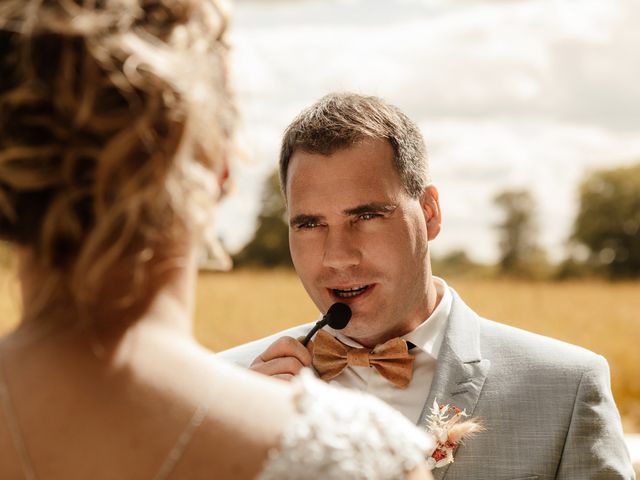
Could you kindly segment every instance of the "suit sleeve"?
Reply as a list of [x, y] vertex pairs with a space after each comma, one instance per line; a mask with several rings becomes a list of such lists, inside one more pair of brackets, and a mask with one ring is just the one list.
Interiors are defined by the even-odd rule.
[[611, 392], [609, 368], [605, 358], [596, 355], [594, 362], [583, 372], [577, 391], [570, 424], [556, 478], [564, 480], [594, 480], [617, 479], [634, 480], [635, 476], [624, 440], [620, 418]]

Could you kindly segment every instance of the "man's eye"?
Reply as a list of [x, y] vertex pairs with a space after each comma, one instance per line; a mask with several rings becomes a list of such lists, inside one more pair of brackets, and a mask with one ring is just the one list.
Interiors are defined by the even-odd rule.
[[361, 214], [358, 218], [361, 220], [371, 220], [375, 218], [378, 218], [382, 215], [375, 213], [363, 213], [365, 214]]
[[300, 230], [308, 229], [312, 229], [318, 227], [319, 225], [318, 223], [314, 222], [307, 222], [300, 224], [296, 227]]

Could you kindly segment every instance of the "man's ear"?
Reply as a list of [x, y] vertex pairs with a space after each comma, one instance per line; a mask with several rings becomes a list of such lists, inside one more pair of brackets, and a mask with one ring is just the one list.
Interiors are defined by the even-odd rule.
[[437, 188], [430, 183], [425, 189], [420, 198], [421, 208], [426, 222], [429, 241], [434, 240], [440, 232], [442, 217], [439, 202], [439, 196]]

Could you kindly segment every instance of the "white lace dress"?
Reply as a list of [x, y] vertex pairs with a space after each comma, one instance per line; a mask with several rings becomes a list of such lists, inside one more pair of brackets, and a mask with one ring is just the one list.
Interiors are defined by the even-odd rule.
[[296, 404], [299, 415], [288, 426], [283, 434], [281, 445], [270, 453], [270, 457], [258, 480], [301, 480], [320, 479], [343, 480], [379, 480], [402, 479], [404, 475], [425, 460], [425, 456], [433, 450], [432, 438], [412, 424], [401, 414], [377, 399], [362, 393], [331, 387], [314, 378], [310, 372], [303, 372], [297, 381], [300, 389]]

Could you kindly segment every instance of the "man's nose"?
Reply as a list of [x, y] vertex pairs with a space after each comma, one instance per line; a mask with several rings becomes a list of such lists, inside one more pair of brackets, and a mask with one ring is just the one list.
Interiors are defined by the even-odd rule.
[[361, 250], [358, 241], [354, 232], [351, 232], [349, 226], [328, 228], [325, 239], [323, 261], [323, 266], [338, 269], [342, 269], [357, 265], [361, 262]]

